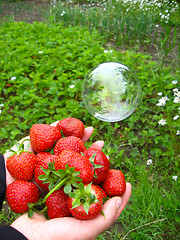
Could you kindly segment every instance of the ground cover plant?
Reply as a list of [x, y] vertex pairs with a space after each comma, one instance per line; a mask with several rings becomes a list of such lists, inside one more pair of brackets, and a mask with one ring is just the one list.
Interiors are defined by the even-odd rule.
[[[24, 22], [8, 21], [1, 24], [0, 31], [0, 94], [0, 129], [1, 151], [3, 153], [22, 137], [28, 135], [31, 127], [34, 123], [51, 123], [69, 116], [81, 119], [88, 126], [95, 126], [94, 134], [85, 146], [89, 147], [94, 140], [101, 139], [105, 140], [104, 152], [110, 156], [111, 166], [123, 171], [127, 180], [132, 183], [133, 188], [131, 198], [127, 207], [113, 227], [97, 238], [102, 239], [178, 239], [179, 205], [179, 166], [180, 146], [179, 142], [180, 130], [180, 120], [179, 116], [180, 108], [180, 82], [176, 56], [171, 64], [167, 65], [167, 56], [172, 53], [178, 38], [176, 29], [172, 38], [168, 37], [168, 29], [172, 30], [172, 26], [176, 21], [176, 16], [173, 11], [169, 18], [173, 21], [162, 25], [167, 30], [161, 34], [161, 38], [155, 38], [161, 41], [153, 42], [160, 51], [158, 62], [153, 60], [151, 55], [139, 52], [130, 46], [141, 46], [137, 41], [133, 41], [132, 32], [122, 38], [116, 32], [103, 35], [101, 29], [90, 28], [91, 24], [89, 19], [90, 24], [68, 23], [65, 27], [65, 22], [59, 20], [68, 16], [67, 11], [62, 4], [56, 6], [63, 9], [57, 12], [54, 6], [53, 11], [47, 22], [29, 24]], [[83, 80], [91, 68], [102, 62], [115, 61], [125, 64], [135, 72], [140, 81], [142, 89], [142, 98], [137, 110], [128, 118], [118, 123], [106, 123], [96, 119], [87, 112], [82, 103], [81, 88]], [[9, 210], [3, 210], [0, 215], [1, 224], [10, 224], [17, 216]], [[136, 38], [147, 46], [152, 36], [142, 36], [143, 31]], [[152, 25], [152, 32], [156, 29], [155, 25], [160, 24], [162, 19], [161, 14]], [[112, 37], [117, 45], [107, 45], [107, 41], [112, 40]], [[69, 10], [69, 17], [71, 11], [78, 13], [79, 6]], [[91, 8], [91, 11], [100, 13], [100, 9]], [[109, 16], [104, 14], [107, 18], [116, 12], [111, 11]], [[123, 50], [116, 48], [123, 44]], [[106, 29], [113, 30], [109, 25]], [[163, 33], [166, 37], [163, 43]], [[150, 14], [153, 18], [158, 15]], [[125, 43], [129, 39], [125, 48]], [[129, 16], [133, 17], [131, 12]]]

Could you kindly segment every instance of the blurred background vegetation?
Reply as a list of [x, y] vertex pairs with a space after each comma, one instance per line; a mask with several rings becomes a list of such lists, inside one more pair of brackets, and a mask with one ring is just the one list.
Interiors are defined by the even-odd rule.
[[[152, 239], [175, 240], [179, 239], [179, 168], [180, 146], [179, 138], [180, 134], [180, 89], [179, 59], [180, 55], [179, 26], [179, 1], [127, 1], [37, 1], [29, 1], [0, 1], [0, 110], [0, 140], [2, 153], [14, 145], [17, 140], [29, 134], [29, 130], [34, 123], [50, 123], [68, 116], [76, 117], [82, 120], [86, 126], [94, 126], [95, 130], [90, 140], [86, 143], [86, 147], [90, 146], [92, 142], [98, 139], [102, 139], [106, 142], [103, 151], [110, 157], [111, 167], [121, 169], [124, 173], [127, 181], [131, 182], [133, 187], [131, 199], [126, 209], [115, 224], [107, 231], [99, 236], [98, 239]], [[135, 72], [141, 84], [142, 92], [141, 102], [135, 112], [129, 117], [121, 122], [111, 123], [103, 122], [91, 116], [84, 107], [82, 102], [81, 91], [82, 82], [90, 70], [101, 62], [114, 61], [125, 64]], [[5, 204], [0, 216], [0, 224], [9, 224], [17, 217]]]

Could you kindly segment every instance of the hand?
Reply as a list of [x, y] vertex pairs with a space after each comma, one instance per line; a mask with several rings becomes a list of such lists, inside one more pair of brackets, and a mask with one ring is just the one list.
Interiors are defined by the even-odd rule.
[[[66, 240], [70, 239], [85, 240], [90, 240], [94, 239], [101, 233], [108, 229], [118, 218], [121, 213], [125, 207], [130, 197], [131, 193], [131, 184], [127, 182], [127, 187], [123, 197], [114, 197], [108, 200], [103, 206], [103, 210], [105, 217], [101, 214], [94, 219], [88, 220], [79, 220], [72, 217], [60, 218], [53, 219], [48, 221], [43, 215], [35, 213], [32, 218], [29, 218], [27, 214], [22, 215], [13, 222], [11, 226], [19, 231], [30, 240], [42, 240], [46, 239], [53, 240]], [[85, 130], [84, 135], [82, 139], [84, 143], [89, 139], [93, 132], [93, 127], [86, 127]], [[100, 150], [101, 150], [104, 144], [104, 141], [97, 141], [92, 144], [92, 146]], [[7, 170], [7, 185], [14, 180]], [[28, 136], [20, 140], [20, 142], [25, 139], [29, 139], [29, 136]], [[29, 151], [33, 152], [31, 145], [28, 150]], [[8, 156], [8, 153], [4, 154], [5, 160]], [[56, 126], [58, 122], [54, 122], [56, 123], [51, 124], [52, 126]], [[28, 145], [28, 141], [24, 143]], [[15, 146], [12, 148], [15, 150]]]
[[21, 216], [13, 222], [11, 226], [19, 231], [30, 240], [43, 240], [47, 239], [51, 240], [75, 240], [73, 239], [82, 240], [93, 240], [101, 233], [108, 229], [117, 219], [125, 207], [129, 199], [131, 192], [131, 184], [127, 182], [126, 186], [126, 190], [122, 198], [120, 197], [114, 197], [108, 200], [103, 206], [103, 210], [105, 217], [101, 214], [95, 218], [90, 220], [79, 220], [72, 217], [58, 218], [50, 220], [46, 220], [44, 216], [36, 213], [35, 212], [32, 218], [28, 218], [27, 213]]

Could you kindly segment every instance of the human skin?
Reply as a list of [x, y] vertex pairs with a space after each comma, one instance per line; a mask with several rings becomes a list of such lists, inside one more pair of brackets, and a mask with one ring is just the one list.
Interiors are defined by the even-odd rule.
[[13, 222], [11, 226], [18, 230], [23, 234], [30, 240], [74, 240], [93, 240], [100, 234], [107, 230], [118, 218], [125, 207], [129, 199], [131, 192], [131, 184], [127, 183], [126, 191], [122, 197], [114, 197], [110, 199], [104, 204], [102, 210], [105, 215], [99, 214], [96, 218], [89, 220], [79, 220], [72, 217], [57, 218], [50, 220], [46, 220], [44, 216], [40, 214], [35, 213], [32, 218], [29, 218], [27, 214], [23, 215]]
[[[32, 240], [67, 240], [94, 240], [97, 236], [105, 231], [116, 221], [127, 204], [131, 194], [131, 184], [126, 182], [126, 191], [122, 197], [114, 197], [109, 199], [103, 206], [102, 210], [104, 214], [99, 214], [96, 218], [89, 220], [80, 220], [70, 217], [59, 218], [48, 220], [41, 214], [34, 213], [34, 214], [30, 219], [27, 214], [24, 214], [15, 220], [11, 225], [14, 228], [23, 234], [27, 239]], [[84, 143], [89, 139], [93, 132], [93, 127], [86, 127], [85, 130], [84, 135], [82, 139]], [[99, 150], [103, 149], [104, 141], [96, 141], [91, 145]], [[7, 186], [14, 180], [6, 169], [6, 180]], [[4, 154], [5, 162], [9, 154], [8, 152]], [[30, 137], [28, 136], [18, 141], [20, 142], [26, 139], [30, 139]], [[30, 144], [28, 151], [34, 152]], [[27, 146], [29, 142], [25, 140], [24, 144]], [[56, 126], [58, 122], [54, 122], [56, 123], [51, 124], [52, 126]], [[17, 148], [15, 146], [11, 149], [15, 150]]]

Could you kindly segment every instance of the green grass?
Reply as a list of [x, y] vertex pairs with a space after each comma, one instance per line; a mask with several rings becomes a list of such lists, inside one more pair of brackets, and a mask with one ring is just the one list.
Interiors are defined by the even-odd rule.
[[[180, 77], [177, 59], [167, 66], [167, 57], [175, 49], [166, 44], [175, 41], [177, 47], [178, 31], [178, 24], [174, 36], [174, 41], [169, 35], [168, 29], [172, 30], [172, 21], [166, 27], [164, 43], [156, 44], [157, 38], [153, 43], [164, 57], [159, 57], [157, 61], [153, 60], [150, 54], [139, 53], [138, 49], [143, 43], [145, 47], [151, 40], [152, 34], [145, 37], [136, 34], [132, 38], [135, 49], [131, 47], [132, 41], [127, 41], [115, 32], [108, 33], [108, 29], [112, 31], [111, 24], [105, 29], [105, 21], [102, 25], [102, 29], [98, 28], [98, 13], [106, 19], [107, 15], [99, 9], [92, 8], [91, 11], [85, 11], [86, 15], [81, 15], [81, 20], [87, 18], [94, 10], [94, 20], [90, 18], [97, 26], [83, 22], [69, 24], [59, 20], [57, 16], [57, 12], [53, 12], [48, 20], [41, 23], [35, 22], [31, 24], [23, 22], [7, 21], [1, 24], [0, 31], [0, 127], [1, 153], [12, 146], [16, 141], [29, 134], [29, 130], [34, 123], [50, 123], [68, 116], [72, 116], [81, 119], [86, 126], [94, 126], [95, 130], [90, 140], [86, 143], [86, 147], [90, 146], [92, 142], [98, 139], [102, 139], [106, 142], [103, 151], [110, 156], [111, 167], [118, 168], [124, 172], [127, 181], [132, 183], [133, 188], [130, 202], [119, 218], [115, 226], [99, 236], [98, 239], [168, 239], [173, 240], [178, 239], [179, 207], [179, 166], [180, 146], [178, 133], [180, 124], [180, 118], [176, 118], [180, 111], [180, 102], [177, 98], [180, 90]], [[135, 112], [129, 117], [121, 122], [113, 123], [103, 122], [92, 117], [83, 106], [81, 95], [81, 88], [83, 80], [91, 68], [105, 61], [115, 61], [125, 64], [135, 72], [139, 79], [142, 89], [142, 96], [141, 101]], [[10, 224], [16, 216], [9, 210], [3, 210], [0, 215], [0, 223]], [[163, 106], [156, 105], [165, 96], [169, 97]], [[80, 6], [68, 10], [71, 14], [78, 12]], [[113, 48], [110, 44], [107, 48], [107, 41], [115, 37]], [[167, 121], [165, 126], [158, 123], [162, 119]], [[157, 19], [153, 24], [161, 24], [161, 19]], [[131, 12], [130, 16], [134, 19], [138, 16]], [[152, 32], [156, 30], [156, 25], [152, 25]], [[171, 19], [177, 19], [173, 12]], [[122, 32], [127, 40], [126, 30]], [[152, 159], [152, 163], [148, 165], [148, 159]], [[159, 49], [160, 44], [166, 50]], [[172, 178], [177, 175], [177, 182]], [[122, 43], [124, 51], [120, 49]], [[116, 14], [113, 11], [107, 14]], [[58, 9], [63, 5], [57, 5]], [[177, 58], [179, 53], [175, 52]], [[75, 85], [74, 89], [69, 87]], [[158, 95], [162, 91], [162, 96]]]

